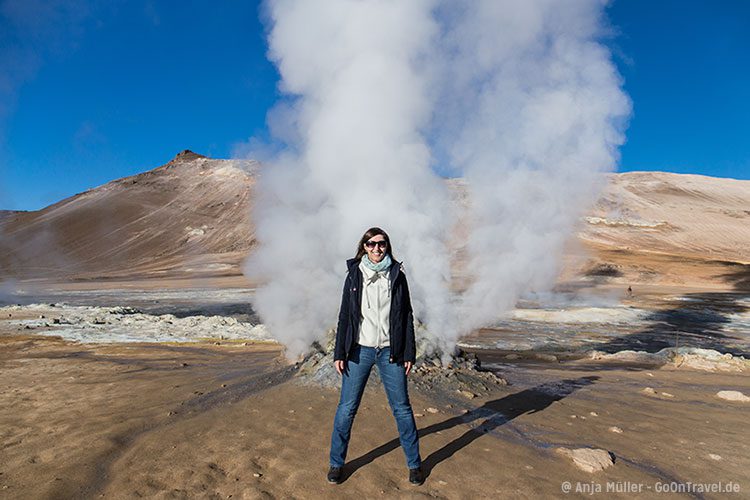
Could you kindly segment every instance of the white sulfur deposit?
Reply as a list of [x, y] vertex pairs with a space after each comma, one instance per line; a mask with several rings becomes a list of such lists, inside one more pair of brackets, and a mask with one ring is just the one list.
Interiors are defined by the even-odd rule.
[[589, 354], [590, 359], [600, 361], [633, 362], [647, 364], [652, 364], [681, 369], [690, 369], [713, 372], [742, 372], [750, 370], [750, 360], [743, 357], [708, 349], [684, 347], [680, 348], [665, 348], [655, 353], [627, 350], [610, 354], [592, 350]]
[[514, 320], [550, 323], [629, 323], [642, 320], [648, 315], [650, 311], [624, 306], [614, 307], [570, 307], [563, 309], [527, 309], [517, 308], [512, 311], [511, 316]]
[[254, 325], [223, 316], [191, 316], [179, 318], [171, 314], [157, 315], [146, 314], [129, 307], [106, 307], [32, 304], [23, 306], [9, 306], [0, 308], [0, 315], [7, 318], [8, 314], [34, 313], [34, 319], [20, 319], [11, 321], [30, 333], [53, 336], [59, 336], [66, 340], [88, 343], [146, 342], [190, 342], [200, 340], [231, 340], [268, 341], [272, 340], [263, 324]]

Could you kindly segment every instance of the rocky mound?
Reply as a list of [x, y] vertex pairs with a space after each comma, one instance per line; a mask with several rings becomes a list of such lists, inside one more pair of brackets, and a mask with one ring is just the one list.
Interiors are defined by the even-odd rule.
[[[506, 381], [491, 372], [482, 371], [477, 357], [459, 350], [451, 356], [443, 356], [441, 352], [430, 347], [425, 335], [422, 331], [418, 336], [417, 360], [410, 376], [413, 384], [420, 390], [427, 392], [438, 392], [444, 395], [457, 395], [469, 399], [490, 394], [499, 386], [507, 385]], [[340, 386], [340, 377], [335, 370], [333, 357], [334, 331], [329, 331], [326, 346], [315, 343], [313, 352], [299, 363], [298, 377], [301, 382], [332, 388]], [[377, 371], [373, 370], [371, 377], [376, 385], [381, 383]]]

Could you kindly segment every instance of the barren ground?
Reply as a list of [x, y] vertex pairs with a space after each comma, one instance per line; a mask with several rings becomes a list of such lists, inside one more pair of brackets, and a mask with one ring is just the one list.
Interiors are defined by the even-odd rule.
[[[329, 497], [475, 498], [560, 496], [563, 482], [581, 485], [622, 481], [654, 488], [658, 482], [738, 482], [745, 496], [750, 489], [746, 404], [724, 401], [714, 395], [722, 389], [750, 392], [748, 376], [580, 363], [540, 363], [520, 365], [505, 375], [511, 383], [488, 398], [472, 401], [444, 394], [412, 393], [428, 480], [422, 487], [409, 486], [392, 416], [379, 386], [368, 391], [355, 424], [344, 484], [333, 486], [325, 482], [329, 436], [337, 399], [336, 391], [301, 384], [273, 345], [157, 344], [100, 345], [67, 343], [53, 338], [19, 335], [0, 324], [0, 365], [3, 375], [0, 396], [0, 487], [4, 498], [310, 498]], [[615, 465], [595, 473], [583, 472], [553, 450], [559, 446], [603, 448], [615, 454]], [[642, 394], [644, 387], [654, 387], [656, 395]]]

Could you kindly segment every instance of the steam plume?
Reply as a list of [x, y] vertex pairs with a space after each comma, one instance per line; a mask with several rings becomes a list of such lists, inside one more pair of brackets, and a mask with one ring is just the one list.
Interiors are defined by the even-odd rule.
[[259, 179], [256, 225], [260, 247], [247, 264], [248, 273], [267, 282], [256, 294], [256, 306], [273, 333], [286, 344], [292, 357], [304, 351], [334, 321], [346, 268], [343, 261], [354, 254], [359, 237], [370, 226], [382, 226], [391, 236], [396, 258], [404, 260], [411, 278], [415, 314], [436, 327], [436, 335], [441, 335], [447, 310], [449, 269], [443, 238], [447, 229], [445, 185], [430, 169], [430, 151], [421, 131], [430, 117], [426, 75], [420, 66], [437, 31], [429, 1], [347, 1], [312, 2], [291, 0], [268, 2], [272, 26], [269, 39], [270, 56], [280, 69], [282, 90], [295, 98], [277, 116], [292, 118], [281, 126], [281, 132], [290, 144], [287, 153], [273, 161]]
[[[601, 35], [603, 3], [599, 1], [552, 2], [389, 0], [334, 0], [323, 2], [272, 0], [267, 3], [270, 57], [279, 67], [285, 99], [272, 115], [273, 129], [285, 148], [268, 162], [259, 179], [255, 217], [259, 246], [245, 266], [246, 274], [265, 283], [257, 292], [256, 307], [274, 335], [286, 344], [292, 357], [302, 353], [334, 323], [345, 269], [343, 263], [366, 228], [377, 224], [390, 233], [396, 255], [405, 262], [417, 318], [425, 322], [436, 345], [449, 349], [459, 335], [501, 316], [525, 290], [542, 291], [554, 282], [560, 250], [582, 210], [597, 192], [597, 173], [613, 169], [629, 105], [607, 50], [595, 40]], [[451, 297], [447, 237], [453, 225], [445, 183], [433, 170], [451, 171], [466, 178], [471, 198], [467, 222], [470, 283], [460, 298]]]
[[557, 274], [563, 246], [580, 215], [594, 200], [603, 177], [597, 174], [614, 169], [618, 157], [617, 148], [623, 141], [624, 120], [630, 110], [630, 101], [620, 88], [621, 81], [605, 47], [594, 41], [604, 33], [603, 2], [596, 0], [565, 2], [543, 0], [527, 2], [483, 0], [454, 3], [444, 13], [448, 19], [436, 63], [439, 67], [443, 107], [438, 108], [438, 146], [448, 155], [453, 170], [463, 175], [468, 185], [470, 201], [468, 251], [472, 283], [462, 298], [461, 328], [464, 332], [489, 323], [513, 306], [522, 293], [550, 288]]

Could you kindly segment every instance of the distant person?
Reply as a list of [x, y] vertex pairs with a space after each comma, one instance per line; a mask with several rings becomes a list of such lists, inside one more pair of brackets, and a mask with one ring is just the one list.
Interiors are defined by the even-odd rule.
[[632, 287], [630, 286], [629, 285], [627, 291], [628, 297], [632, 297], [633, 295]]
[[[406, 277], [393, 255], [389, 237], [382, 229], [374, 227], [367, 230], [359, 242], [355, 258], [347, 260], [348, 272], [345, 280], [336, 336], [334, 360], [336, 370], [342, 377], [341, 395], [334, 421], [330, 454], [330, 467], [327, 477], [328, 481], [337, 484], [341, 482], [353, 422], [372, 368], [376, 364], [397, 425], [401, 445], [406, 456], [410, 483], [419, 485], [424, 482], [417, 431], [407, 389], [407, 378], [415, 361], [415, 336], [412, 310]], [[382, 433], [380, 427], [369, 430], [374, 433]]]

